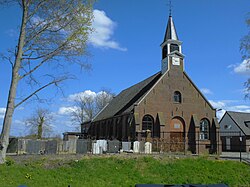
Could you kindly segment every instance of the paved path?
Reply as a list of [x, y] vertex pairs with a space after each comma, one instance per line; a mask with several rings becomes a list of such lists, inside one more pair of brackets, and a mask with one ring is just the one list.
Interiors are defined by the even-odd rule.
[[[223, 153], [219, 156], [222, 158], [227, 159], [240, 160], [240, 153], [238, 152], [221, 152]], [[242, 151], [241, 156], [242, 160], [250, 164], [250, 151], [249, 153], [243, 152]]]

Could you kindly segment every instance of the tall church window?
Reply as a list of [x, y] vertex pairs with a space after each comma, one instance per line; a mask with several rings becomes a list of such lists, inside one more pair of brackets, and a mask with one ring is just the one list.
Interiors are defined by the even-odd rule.
[[179, 46], [176, 44], [170, 44], [170, 52], [177, 51], [179, 52]]
[[153, 129], [154, 121], [153, 117], [149, 115], [145, 115], [142, 120], [142, 129], [143, 131], [150, 130], [152, 134]]
[[200, 126], [200, 138], [201, 140], [205, 140], [209, 139], [209, 121], [207, 119], [203, 119], [202, 121], [201, 119]]
[[179, 91], [175, 91], [174, 93], [174, 97], [173, 98], [175, 103], [181, 103], [182, 98], [181, 97], [181, 93]]

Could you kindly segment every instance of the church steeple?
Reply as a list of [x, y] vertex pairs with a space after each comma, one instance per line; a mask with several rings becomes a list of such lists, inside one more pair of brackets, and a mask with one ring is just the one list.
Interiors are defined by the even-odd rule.
[[171, 13], [170, 13], [169, 17], [165, 34], [163, 42], [161, 45], [162, 49], [162, 73], [166, 72], [168, 70], [173, 66], [177, 67], [178, 66], [183, 70], [184, 68], [183, 63], [184, 55], [182, 54], [182, 50], [181, 46], [182, 42], [180, 41], [179, 40]]
[[178, 40], [178, 37], [175, 27], [172, 16], [170, 14], [169, 18], [166, 31], [165, 34], [164, 40], [163, 42], [167, 41], [168, 40]]

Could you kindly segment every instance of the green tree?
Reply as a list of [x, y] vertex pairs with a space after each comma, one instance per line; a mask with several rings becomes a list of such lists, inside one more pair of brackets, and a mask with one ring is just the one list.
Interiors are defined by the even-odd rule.
[[[86, 43], [89, 34], [92, 30], [91, 25], [93, 14], [91, 0], [62, 0], [58, 1], [52, 0], [2, 0], [0, 3], [1, 6], [19, 6], [21, 13], [21, 18], [16, 18], [21, 20], [18, 41], [16, 46], [13, 50], [9, 50], [8, 54], [2, 55], [3, 60], [9, 62], [12, 70], [11, 80], [2, 131], [0, 137], [0, 163], [4, 163], [6, 155], [6, 150], [9, 143], [9, 136], [13, 113], [16, 108], [28, 100], [34, 97], [39, 97], [39, 92], [44, 89], [52, 85], [57, 86], [63, 81], [72, 77], [65, 66], [72, 63], [80, 65], [81, 68], [86, 68], [87, 64], [79, 59], [80, 56], [86, 55]], [[28, 94], [17, 101], [17, 91], [20, 86], [24, 86], [27, 82], [25, 89]]]
[[[250, 70], [250, 13], [248, 13], [248, 15], [246, 19], [246, 23], [248, 27], [249, 31], [248, 31], [247, 35], [244, 36], [241, 40], [240, 46], [240, 50], [242, 54], [242, 59], [247, 61], [247, 68], [249, 68]], [[249, 77], [245, 83], [246, 93], [246, 98], [250, 98], [250, 79]]]

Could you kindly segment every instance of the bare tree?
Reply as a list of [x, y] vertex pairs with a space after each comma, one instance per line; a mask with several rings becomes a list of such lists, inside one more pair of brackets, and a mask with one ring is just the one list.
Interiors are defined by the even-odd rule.
[[113, 98], [114, 94], [112, 93], [108, 90], [102, 90], [95, 95], [81, 94], [76, 97], [74, 101], [74, 106], [71, 114], [72, 118], [72, 120], [75, 124], [79, 125], [94, 118], [94, 116], [106, 106]]
[[30, 132], [30, 134], [35, 135], [37, 139], [41, 139], [43, 137], [48, 137], [53, 131], [52, 126], [53, 120], [53, 116], [49, 110], [47, 109], [38, 108], [32, 115], [32, 116], [26, 119], [25, 121], [25, 125], [29, 128]]
[[107, 89], [103, 89], [103, 90], [99, 92], [96, 96], [95, 100], [96, 106], [96, 111], [98, 112], [102, 110], [113, 98], [115, 95], [115, 94], [111, 92], [111, 91]]
[[[246, 23], [249, 29], [248, 34], [244, 36], [241, 40], [240, 50], [242, 54], [242, 59], [245, 60], [246, 60], [247, 64], [247, 68], [249, 68], [250, 70], [250, 13], [248, 13], [248, 16], [246, 20]], [[250, 98], [250, 79], [249, 77], [245, 83], [246, 93], [246, 98]]]
[[[13, 113], [16, 108], [31, 98], [35, 97], [39, 98], [38, 92], [52, 85], [57, 86], [63, 81], [73, 77], [67, 71], [66, 65], [74, 63], [80, 65], [82, 69], [87, 67], [86, 63], [81, 61], [79, 57], [86, 54], [86, 42], [91, 31], [92, 13], [92, 5], [91, 0], [65, 0], [61, 1], [47, 0], [2, 0], [0, 5], [10, 6], [14, 3], [20, 7], [21, 13], [21, 21], [18, 42], [16, 47], [12, 50], [8, 50], [8, 54], [2, 55], [2, 59], [9, 62], [12, 72], [8, 98], [2, 131], [0, 137], [0, 163], [4, 163], [5, 160], [7, 147], [9, 143], [9, 136]], [[22, 85], [27, 82], [28, 87], [25, 87], [26, 95], [21, 98], [17, 99], [17, 95], [18, 86], [22, 81]]]
[[74, 105], [75, 105], [72, 110], [71, 117], [72, 115], [72, 121], [78, 125], [86, 121], [88, 121], [92, 119], [96, 112], [95, 103], [95, 99], [93, 96], [87, 95], [81, 96], [79, 95], [74, 101]]

